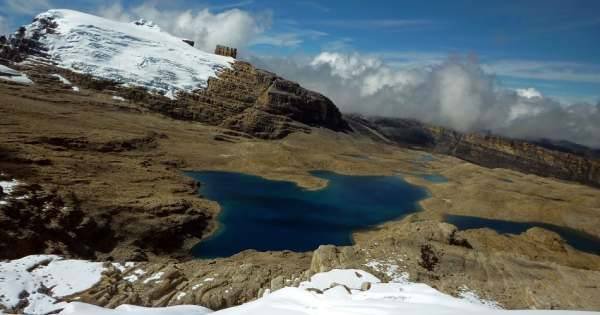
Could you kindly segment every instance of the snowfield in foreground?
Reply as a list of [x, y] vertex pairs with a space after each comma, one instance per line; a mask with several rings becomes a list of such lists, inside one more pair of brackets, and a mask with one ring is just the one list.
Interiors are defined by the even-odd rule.
[[0, 262], [0, 308], [11, 309], [26, 301], [24, 312], [28, 314], [44, 314], [64, 308], [68, 303], [59, 301], [61, 298], [86, 290], [101, 280], [101, 273], [104, 269], [102, 263], [79, 260], [67, 260], [55, 255], [33, 255], [19, 259], [6, 262]]
[[[396, 314], [429, 315], [433, 314], [456, 315], [522, 315], [571, 314], [575, 315], [600, 314], [591, 312], [555, 311], [514, 311], [502, 310], [474, 299], [461, 299], [444, 294], [424, 284], [406, 282], [398, 283], [382, 283], [374, 276], [361, 270], [346, 269], [317, 274], [312, 277], [311, 281], [303, 282], [299, 288], [287, 287], [266, 295], [258, 300], [210, 314], [219, 315], [367, 315], [389, 315]], [[163, 308], [145, 308], [123, 305], [114, 310], [110, 310], [81, 303], [71, 303], [59, 314], [64, 315], [138, 315], [142, 314], [155, 315], [198, 315], [211, 313], [207, 309], [199, 307], [189, 306], [186, 310], [183, 306]], [[357, 289], [365, 282], [371, 282], [371, 287], [364, 291]]]
[[[13, 306], [22, 298], [23, 292], [27, 292], [30, 305], [24, 310], [28, 314], [45, 314], [52, 311], [61, 310], [59, 314], [66, 315], [199, 315], [207, 314], [224, 315], [327, 315], [331, 314], [350, 315], [433, 314], [464, 315], [474, 314], [493, 315], [571, 314], [575, 315], [600, 314], [591, 312], [551, 311], [510, 311], [500, 309], [492, 303], [478, 300], [474, 294], [468, 299], [454, 297], [440, 292], [424, 284], [405, 281], [384, 283], [370, 273], [355, 269], [334, 270], [314, 275], [310, 280], [301, 283], [300, 287], [287, 287], [266, 295], [259, 299], [239, 306], [215, 312], [201, 306], [185, 305], [160, 308], [150, 308], [128, 305], [122, 305], [113, 310], [79, 302], [61, 302], [60, 297], [68, 296], [91, 287], [100, 280], [103, 269], [102, 264], [79, 260], [67, 260], [51, 255], [35, 255], [12, 261], [0, 263], [0, 306]], [[132, 262], [124, 265], [114, 264], [117, 268], [133, 267]]]
[[[154, 91], [163, 93], [169, 97], [174, 98], [177, 91], [189, 91], [206, 86], [209, 77], [215, 77], [218, 71], [230, 67], [234, 59], [203, 52], [188, 45], [180, 39], [162, 31], [159, 27], [150, 22], [140, 20], [132, 23], [122, 23], [71, 10], [51, 10], [37, 16], [35, 21], [26, 27], [28, 37], [38, 31], [41, 35], [40, 42], [47, 48], [51, 59], [61, 67], [102, 78], [114, 80], [129, 86], [142, 86]], [[45, 24], [40, 22], [40, 18], [53, 21], [58, 25], [52, 32], [46, 32]]]

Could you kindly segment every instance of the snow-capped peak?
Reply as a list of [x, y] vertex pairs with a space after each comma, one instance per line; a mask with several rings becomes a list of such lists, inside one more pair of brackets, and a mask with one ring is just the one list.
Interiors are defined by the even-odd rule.
[[59, 66], [80, 73], [90, 74], [97, 77], [114, 80], [129, 86], [139, 86], [171, 96], [180, 91], [190, 91], [206, 86], [209, 77], [216, 76], [218, 71], [230, 67], [235, 59], [203, 52], [185, 43], [181, 39], [163, 31], [151, 21], [141, 20], [129, 23], [118, 22], [76, 11], [60, 9], [48, 11], [38, 15], [31, 24], [26, 27], [28, 37], [39, 37], [39, 41], [48, 51], [49, 58]]

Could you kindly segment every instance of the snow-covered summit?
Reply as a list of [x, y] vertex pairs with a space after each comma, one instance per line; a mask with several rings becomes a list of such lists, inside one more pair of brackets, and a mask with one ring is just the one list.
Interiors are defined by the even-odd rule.
[[163, 31], [154, 23], [144, 20], [127, 23], [119, 22], [76, 11], [75, 10], [52, 10], [39, 14], [30, 25], [26, 26], [26, 36], [34, 38], [39, 36], [39, 41], [48, 51], [49, 58], [59, 66], [81, 73], [90, 74], [97, 77], [114, 80], [129, 86], [142, 86], [174, 98], [176, 91], [189, 91], [206, 86], [208, 78], [215, 75], [218, 71], [230, 67], [234, 59], [203, 52], [190, 46], [178, 38]]

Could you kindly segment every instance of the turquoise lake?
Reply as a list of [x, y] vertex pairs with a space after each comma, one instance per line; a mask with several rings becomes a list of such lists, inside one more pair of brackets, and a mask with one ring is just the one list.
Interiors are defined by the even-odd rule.
[[351, 232], [371, 227], [384, 222], [400, 218], [421, 209], [417, 203], [428, 196], [427, 190], [408, 183], [398, 176], [348, 176], [326, 171], [313, 171], [311, 175], [328, 180], [327, 188], [312, 191], [304, 189], [291, 182], [269, 180], [256, 176], [233, 172], [204, 171], [186, 173], [202, 184], [199, 193], [206, 198], [218, 202], [222, 210], [219, 216], [220, 225], [216, 233], [193, 248], [193, 255], [200, 258], [227, 257], [247, 249], [263, 251], [276, 250], [290, 250], [299, 252], [313, 250], [323, 244], [352, 245]]

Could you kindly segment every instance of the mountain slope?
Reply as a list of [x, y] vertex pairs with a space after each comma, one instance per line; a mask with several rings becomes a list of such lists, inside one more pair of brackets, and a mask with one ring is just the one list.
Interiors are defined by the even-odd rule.
[[47, 81], [58, 73], [74, 85], [98, 91], [110, 91], [118, 97], [179, 120], [191, 120], [235, 130], [243, 133], [223, 140], [235, 142], [235, 137], [251, 136], [268, 139], [282, 138], [293, 132], [310, 132], [310, 127], [323, 127], [338, 131], [347, 131], [348, 127], [341, 114], [333, 102], [321, 94], [304, 89], [298, 84], [280, 77], [275, 74], [255, 68], [251, 64], [197, 50], [177, 38], [162, 31], [152, 23], [142, 20], [132, 23], [122, 23], [71, 10], [51, 10], [37, 16], [31, 24], [21, 29], [9, 40], [9, 44], [0, 48], [0, 57], [17, 62], [26, 73], [34, 73], [39, 82]]
[[80, 73], [117, 81], [129, 86], [141, 86], [173, 98], [178, 91], [190, 92], [196, 88], [206, 87], [208, 78], [216, 76], [218, 72], [231, 66], [233, 58], [205, 53], [186, 44], [182, 40], [163, 31], [153, 23], [142, 20], [131, 23], [118, 22], [71, 10], [50, 10], [37, 16], [32, 24], [27, 26], [25, 37], [36, 38], [47, 50], [48, 59], [58, 66]]
[[550, 147], [523, 140], [510, 139], [498, 136], [476, 133], [462, 133], [441, 127], [433, 126], [408, 119], [373, 117], [364, 117], [356, 115], [345, 115], [353, 130], [379, 141], [453, 156], [475, 164], [490, 168], [503, 168], [515, 170], [524, 173], [573, 181], [600, 188], [600, 161], [586, 155], [575, 152], [563, 152]]

